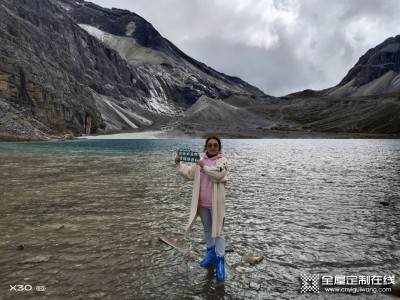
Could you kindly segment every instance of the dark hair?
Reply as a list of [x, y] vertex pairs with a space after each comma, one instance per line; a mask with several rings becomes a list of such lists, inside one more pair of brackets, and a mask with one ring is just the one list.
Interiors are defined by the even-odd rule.
[[203, 150], [205, 153], [207, 149], [207, 145], [209, 140], [214, 139], [218, 142], [219, 148], [218, 150], [221, 151], [222, 146], [221, 144], [221, 140], [216, 136], [208, 136], [205, 142], [204, 148]]

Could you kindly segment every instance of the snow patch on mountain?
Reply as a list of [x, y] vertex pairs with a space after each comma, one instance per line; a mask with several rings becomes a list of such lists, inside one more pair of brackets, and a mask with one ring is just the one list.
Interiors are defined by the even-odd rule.
[[135, 32], [136, 26], [135, 22], [132, 21], [128, 23], [126, 27], [126, 31], [125, 34], [126, 36], [130, 36]]
[[[144, 47], [138, 44], [133, 37], [123, 37], [111, 34], [103, 31], [95, 27], [85, 24], [77, 24], [84, 30], [105, 44], [110, 48], [118, 52], [125, 60], [134, 65], [148, 63], [158, 64], [165, 63], [169, 62], [170, 60], [165, 54], [159, 51]], [[127, 29], [126, 34], [129, 35], [128, 33], [132, 31], [133, 33], [135, 24], [131, 21], [126, 28]]]

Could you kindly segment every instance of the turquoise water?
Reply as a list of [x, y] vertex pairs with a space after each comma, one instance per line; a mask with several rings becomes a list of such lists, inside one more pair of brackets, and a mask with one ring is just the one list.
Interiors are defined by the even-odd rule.
[[156, 155], [164, 154], [167, 152], [174, 152], [180, 147], [186, 147], [195, 145], [191, 140], [183, 140], [179, 139], [173, 140], [161, 140], [144, 139], [142, 140], [83, 140], [44, 142], [14, 143], [0, 143], [0, 153], [7, 154], [11, 153], [16, 154], [31, 155], [29, 154], [42, 155], [102, 155], [106, 156], [139, 155], [149, 155], [147, 154]]
[[[197, 262], [160, 242], [157, 237], [162, 234], [175, 238], [191, 250], [202, 255], [204, 248], [200, 221], [188, 237], [183, 237], [183, 228], [187, 221], [192, 184], [177, 176], [173, 161], [178, 149], [185, 148], [202, 152], [203, 140], [189, 139], [147, 140], [85, 140], [58, 142], [18, 143], [0, 143], [0, 228], [2, 235], [0, 242], [0, 298], [75, 299], [201, 299], [205, 298], [246, 299], [313, 299], [317, 296], [310, 293], [300, 294], [300, 274], [343, 275], [394, 275], [400, 279], [400, 159], [400, 140], [223, 140], [223, 151], [229, 159], [230, 182], [227, 187], [227, 204], [226, 233], [228, 253], [226, 259], [229, 270], [224, 284], [216, 283], [212, 275], [198, 266]], [[391, 299], [387, 294], [362, 293], [354, 295], [322, 292], [324, 299]], [[14, 292], [9, 285], [46, 286], [46, 291]], [[252, 253], [264, 256], [264, 261], [254, 266], [247, 264], [244, 257]]]

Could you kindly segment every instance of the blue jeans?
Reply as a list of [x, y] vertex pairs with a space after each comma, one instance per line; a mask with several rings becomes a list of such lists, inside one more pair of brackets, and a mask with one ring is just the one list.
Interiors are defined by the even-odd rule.
[[205, 239], [207, 247], [211, 247], [215, 245], [216, 251], [217, 256], [222, 257], [224, 257], [225, 251], [225, 245], [224, 232], [222, 227], [221, 229], [220, 236], [218, 237], [212, 237], [212, 209], [202, 207], [198, 207], [198, 211], [203, 225]]

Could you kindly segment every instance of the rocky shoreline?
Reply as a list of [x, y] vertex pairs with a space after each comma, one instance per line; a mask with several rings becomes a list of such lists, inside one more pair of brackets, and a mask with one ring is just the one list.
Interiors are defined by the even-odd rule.
[[83, 135], [78, 137], [71, 134], [53, 135], [49, 135], [41, 137], [19, 136], [15, 136], [0, 134], [0, 142], [28, 142], [51, 141], [60, 141], [80, 139], [155, 139], [178, 138], [204, 138], [211, 134], [216, 135], [222, 138], [237, 139], [400, 139], [400, 134], [386, 134], [364, 133], [319, 132], [315, 131], [263, 130], [247, 130], [243, 131], [223, 130], [190, 130], [186, 129], [180, 130], [176, 129], [162, 130], [152, 129], [154, 130], [140, 130], [119, 132], [94, 135]]
[[78, 138], [72, 135], [73, 134], [61, 135], [56, 135], [41, 137], [31, 137], [27, 136], [27, 137], [22, 136], [22, 137], [17, 136], [3, 135], [0, 134], [0, 142], [37, 142], [54, 141], [58, 141], [73, 140]]
[[250, 133], [236, 132], [221, 132], [217, 130], [215, 131], [204, 132], [200, 131], [184, 131], [172, 130], [170, 131], [143, 131], [127, 132], [111, 134], [91, 135], [76, 137], [69, 135], [54, 136], [43, 138], [32, 138], [22, 137], [4, 136], [0, 135], [0, 142], [19, 142], [60, 141], [80, 139], [158, 139], [181, 138], [204, 138], [211, 134], [227, 139], [400, 139], [400, 135], [396, 134], [378, 134], [356, 133], [342, 133], [320, 132], [279, 131], [271, 131], [260, 133], [254, 132]]
[[279, 139], [400, 139], [400, 134], [382, 134], [360, 133], [347, 133], [325, 132], [321, 132], [289, 131], [285, 131], [271, 130], [259, 132], [256, 131], [252, 132], [244, 132], [224, 131], [220, 131], [216, 130], [216, 131], [208, 133], [209, 132], [191, 131], [184, 131], [185, 134], [191, 137], [205, 137], [211, 133], [219, 136], [223, 138], [244, 139], [270, 139], [274, 138]]

